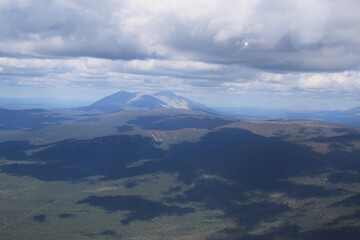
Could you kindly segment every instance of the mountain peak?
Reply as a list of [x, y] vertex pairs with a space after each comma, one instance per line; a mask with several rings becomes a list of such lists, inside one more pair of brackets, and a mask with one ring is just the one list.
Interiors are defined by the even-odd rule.
[[152, 95], [158, 96], [173, 97], [178, 97], [180, 96], [175, 93], [171, 91], [163, 90], [158, 92], [157, 92], [154, 94]]
[[209, 111], [210, 109], [203, 105], [191, 100], [184, 97], [178, 95], [170, 91], [160, 91], [153, 94], [148, 94], [137, 92], [120, 91], [105, 97], [95, 102], [85, 109], [92, 110], [98, 110], [104, 112], [112, 112], [120, 110], [125, 108], [140, 109], [153, 109], [157, 108], [178, 109], [198, 110]]

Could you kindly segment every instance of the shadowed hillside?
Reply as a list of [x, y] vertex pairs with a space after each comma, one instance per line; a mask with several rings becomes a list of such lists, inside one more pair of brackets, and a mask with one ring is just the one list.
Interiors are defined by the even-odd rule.
[[[53, 134], [54, 127], [15, 134], [16, 138], [29, 140], [0, 142], [0, 169], [5, 179], [10, 176], [21, 181], [39, 181], [38, 187], [30, 185], [37, 197], [29, 193], [25, 197], [36, 210], [27, 219], [34, 224], [51, 227], [54, 221], [61, 221], [65, 224], [86, 219], [92, 214], [102, 218], [104, 225], [95, 232], [80, 233], [84, 236], [116, 238], [122, 234], [114, 230], [121, 226], [121, 232], [134, 237], [131, 227], [141, 228], [153, 223], [167, 233], [160, 238], [175, 238], [191, 230], [196, 239], [327, 239], [322, 236], [341, 236], [348, 239], [357, 234], [356, 226], [360, 210], [357, 204], [360, 174], [360, 136], [356, 130], [338, 126], [307, 121], [278, 121], [246, 122], [223, 118], [219, 116], [199, 113], [192, 114], [176, 110], [166, 113], [156, 110], [147, 112], [128, 111], [102, 115], [83, 116], [74, 120], [74, 127], [70, 123], [58, 129], [71, 129], [75, 132], [61, 132], [61, 138]], [[75, 131], [83, 127], [83, 131], [99, 131], [100, 137], [87, 137]], [[67, 207], [48, 207], [43, 210], [37, 202], [42, 200], [41, 207], [59, 201], [65, 201]], [[164, 229], [160, 227], [170, 218], [176, 224]], [[36, 144], [32, 142], [34, 135], [38, 139], [45, 138], [46, 144]], [[100, 136], [104, 129], [111, 129], [114, 135]], [[49, 195], [49, 186], [60, 185], [55, 192]], [[185, 230], [178, 232], [171, 230], [177, 226], [184, 226]], [[15, 187], [13, 195], [18, 196], [20, 187]], [[140, 235], [149, 234], [144, 231], [135, 231]], [[86, 212], [76, 212], [77, 208], [82, 208]], [[157, 234], [149, 239], [160, 239]], [[67, 136], [76, 137], [59, 141]], [[40, 186], [44, 186], [44, 192], [40, 193]], [[210, 232], [208, 226], [215, 226]], [[14, 204], [20, 200], [13, 198]], [[48, 135], [52, 141], [46, 141]], [[70, 200], [61, 200], [63, 196]], [[58, 197], [50, 200], [53, 195]], [[9, 184], [7, 179], [3, 184]], [[11, 210], [14, 215], [16, 210]]]

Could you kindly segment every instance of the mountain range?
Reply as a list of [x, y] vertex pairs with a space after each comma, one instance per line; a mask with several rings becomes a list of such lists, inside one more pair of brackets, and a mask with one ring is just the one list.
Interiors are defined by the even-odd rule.
[[[184, 110], [192, 110], [210, 113], [219, 113], [229, 116], [242, 119], [264, 120], [271, 119], [308, 119], [339, 123], [356, 127], [360, 127], [360, 107], [356, 107], [348, 110], [328, 111], [314, 111], [310, 112], [306, 111], [295, 111], [274, 109], [258, 108], [220, 108], [212, 109], [202, 104], [177, 94], [170, 91], [160, 91], [152, 94], [140, 92], [119, 91], [96, 101], [91, 104], [80, 107], [67, 108], [67, 110], [84, 111], [88, 114], [98, 114], [115, 112], [123, 110]], [[35, 103], [33, 100], [25, 101], [25, 99], [12, 99], [10, 103], [9, 100], [4, 98], [0, 98], [1, 109], [0, 116], [4, 116], [0, 120], [0, 128], [8, 128], [10, 123], [15, 128], [21, 128], [25, 125], [33, 127], [35, 122], [46, 125], [57, 124], [59, 115], [62, 115], [64, 109], [58, 111], [59, 107], [56, 109], [44, 105], [48, 100], [44, 101], [42, 106], [39, 101]], [[11, 119], [13, 115], [18, 117], [13, 123]], [[47, 118], [46, 121], [40, 116], [44, 114]], [[39, 108], [47, 109], [48, 111], [39, 111]], [[30, 119], [34, 121], [26, 121]], [[60, 106], [62, 104], [56, 103]]]

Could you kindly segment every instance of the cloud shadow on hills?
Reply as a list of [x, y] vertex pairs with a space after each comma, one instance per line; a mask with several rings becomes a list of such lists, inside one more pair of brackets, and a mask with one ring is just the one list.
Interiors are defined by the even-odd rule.
[[39, 109], [15, 110], [4, 109], [0, 108], [0, 130], [19, 130], [23, 129], [32, 130], [36, 130], [41, 129], [47, 126], [58, 125], [65, 121], [73, 119], [72, 118], [60, 116], [45, 110]]
[[[92, 176], [103, 176], [102, 180], [123, 179], [159, 172], [164, 172], [177, 175], [179, 180], [188, 185], [192, 184], [191, 188], [185, 191], [181, 189], [169, 189], [168, 193], [163, 192], [164, 197], [162, 202], [156, 202], [144, 199], [139, 196], [92, 196], [82, 200], [78, 204], [87, 204], [109, 211], [128, 211], [132, 212], [121, 223], [127, 224], [135, 220], [145, 221], [159, 216], [170, 215], [178, 215], [192, 213], [192, 209], [177, 207], [175, 204], [196, 202], [206, 209], [214, 209], [221, 210], [225, 216], [237, 221], [239, 225], [251, 229], [265, 220], [271, 222], [278, 216], [292, 210], [287, 205], [264, 201], [251, 204], [247, 202], [248, 198], [246, 193], [256, 190], [267, 192], [275, 191], [297, 199], [330, 197], [345, 195], [346, 191], [318, 186], [301, 185], [284, 180], [289, 177], [300, 176], [305, 173], [312, 174], [330, 168], [355, 171], [360, 169], [358, 165], [358, 152], [345, 153], [337, 154], [331, 151], [326, 155], [314, 152], [311, 148], [284, 141], [279, 138], [269, 138], [258, 135], [246, 130], [225, 128], [207, 134], [198, 142], [186, 142], [170, 146], [168, 150], [157, 148], [156, 143], [152, 138], [137, 135], [133, 136], [124, 135], [103, 137], [87, 140], [69, 140], [58, 143], [30, 156], [21, 155], [24, 149], [28, 150], [30, 146], [20, 144], [18, 149], [7, 152], [3, 146], [10, 143], [0, 143], [0, 155], [23, 156], [45, 162], [44, 164], [9, 164], [0, 166], [1, 171], [13, 174], [30, 176], [46, 181], [80, 181]], [[272, 239], [285, 231], [284, 229], [274, 235], [268, 234], [263, 239]], [[286, 230], [295, 235], [299, 234], [293, 227]], [[131, 164], [146, 159], [142, 165]], [[308, 235], [310, 239], [318, 233], [314, 232]], [[344, 160], [344, 155], [347, 162], [339, 165], [340, 160]], [[254, 235], [247, 239], [257, 239]], [[357, 204], [356, 200], [351, 202], [352, 205]], [[353, 231], [350, 227], [347, 231]], [[136, 182], [131, 183], [136, 186]], [[251, 216], [251, 220], [247, 216]]]
[[[142, 175], [156, 171], [158, 169], [148, 168], [126, 168], [131, 163], [143, 159], [147, 159], [160, 158], [163, 150], [156, 147], [156, 143], [150, 138], [144, 137], [138, 135], [132, 136], [123, 135], [119, 136], [114, 136], [104, 137], [87, 140], [68, 140], [49, 147], [42, 151], [36, 153], [31, 156], [26, 156], [23, 149], [30, 149], [28, 145], [23, 146], [24, 142], [15, 142], [10, 144], [18, 146], [17, 151], [9, 151], [15, 156], [20, 156], [25, 159], [39, 161], [43, 164], [12, 164], [4, 165], [0, 167], [3, 172], [34, 177], [44, 181], [79, 181], [88, 177], [101, 175], [106, 179], [114, 179], [133, 176]], [[4, 149], [4, 152], [0, 152], [0, 156], [5, 154], [9, 155], [8, 151], [5, 147], [10, 143], [0, 143], [0, 149]]]
[[358, 173], [354, 173], [347, 171], [342, 171], [344, 172], [339, 172], [331, 174], [328, 178], [328, 181], [332, 183], [360, 183], [360, 174]]
[[35, 221], [39, 223], [44, 223], [46, 220], [46, 215], [42, 214], [38, 215], [37, 215], [31, 218], [33, 219], [31, 220]]
[[[199, 178], [206, 175], [215, 176], [227, 181], [241, 184], [243, 188], [255, 188], [264, 190], [289, 191], [294, 197], [303, 198], [307, 196], [329, 196], [335, 193], [317, 186], [303, 186], [279, 180], [294, 176], [299, 176], [304, 173], [320, 171], [325, 168], [336, 166], [339, 162], [336, 155], [325, 155], [314, 152], [311, 148], [284, 141], [278, 138], [268, 138], [240, 129], [224, 128], [207, 134], [199, 142], [189, 142], [173, 145], [167, 150], [160, 149], [152, 138], [135, 135], [124, 135], [101, 137], [88, 140], [68, 140], [49, 146], [45, 149], [28, 156], [23, 152], [32, 148], [40, 148], [25, 142], [12, 142], [0, 143], [0, 156], [8, 158], [21, 158], [25, 160], [38, 160], [43, 164], [21, 164], [17, 163], [1, 165], [0, 169], [6, 173], [31, 176], [46, 181], [79, 181], [92, 176], [103, 176], [103, 180], [107, 180], [132, 177], [155, 173], [159, 171], [176, 174], [181, 181], [188, 184], [195, 183], [201, 185]], [[353, 162], [358, 162], [351, 158], [357, 157], [357, 152], [353, 153], [348, 153], [349, 163], [348, 167], [354, 170]], [[143, 164], [131, 166], [131, 163], [146, 159]], [[132, 182], [135, 187], [136, 182]]]
[[35, 147], [28, 142], [24, 141], [8, 141], [10, 142], [6, 142], [0, 143], [0, 158], [2, 158], [14, 160], [25, 160], [29, 158], [25, 153], [25, 151], [33, 148]]
[[145, 199], [139, 196], [90, 196], [76, 203], [79, 204], [87, 204], [96, 207], [102, 208], [108, 212], [125, 211], [131, 211], [127, 214], [126, 218], [120, 222], [125, 225], [137, 220], [144, 221], [150, 220], [154, 218], [162, 216], [177, 215], [183, 215], [194, 212], [194, 209], [190, 208], [186, 208], [180, 207], [173, 205], [168, 205], [153, 201]]

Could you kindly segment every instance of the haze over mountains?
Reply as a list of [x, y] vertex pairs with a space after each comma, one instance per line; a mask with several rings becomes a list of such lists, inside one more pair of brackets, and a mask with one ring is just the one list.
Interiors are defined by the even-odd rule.
[[[160, 91], [152, 94], [139, 92], [119, 91], [108, 96], [106, 96], [86, 106], [71, 108], [67, 108], [67, 112], [74, 110], [75, 112], [82, 111], [87, 114], [91, 114], [108, 113], [125, 110], [150, 110], [158, 109], [200, 111], [211, 113], [218, 113], [237, 118], [244, 119], [260, 120], [281, 119], [303, 119], [327, 121], [336, 123], [345, 124], [351, 126], [360, 126], [360, 107], [347, 110], [331, 111], [299, 112], [293, 111], [268, 109], [250, 108], [234, 108], [228, 109], [218, 108], [212, 109], [202, 104], [169, 91]], [[23, 126], [34, 126], [49, 125], [59, 123], [58, 119], [65, 119], [70, 117], [63, 114], [65, 109], [59, 110], [63, 108], [42, 110], [38, 104], [32, 104], [30, 100], [26, 110], [12, 110], [0, 107], [1, 111], [0, 127], [4, 128], [5, 125], [9, 124], [15, 128]]]
[[178, 110], [189, 111], [190, 114], [193, 111], [210, 112], [208, 113], [215, 112], [206, 106], [176, 94], [169, 91], [161, 91], [154, 94], [150, 94], [135, 92], [120, 91], [100, 99], [97, 101], [87, 106], [64, 109], [50, 109], [46, 110], [38, 108], [34, 108], [21, 110], [13, 110], [2, 108], [0, 108], [0, 129], [4, 130], [25, 129], [37, 129], [42, 127], [60, 124], [65, 120], [70, 120], [77, 117], [82, 114], [103, 114], [127, 110], [165, 110], [174, 111]]
[[307, 112], [284, 110], [277, 109], [255, 108], [250, 108], [246, 107], [244, 108], [226, 108], [218, 109], [218, 112], [227, 115], [235, 116], [242, 119], [264, 120], [269, 119], [306, 119], [326, 121], [344, 124], [352, 126], [360, 127], [360, 111], [359, 107], [354, 108], [346, 110], [328, 111], [305, 111]]

